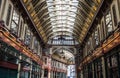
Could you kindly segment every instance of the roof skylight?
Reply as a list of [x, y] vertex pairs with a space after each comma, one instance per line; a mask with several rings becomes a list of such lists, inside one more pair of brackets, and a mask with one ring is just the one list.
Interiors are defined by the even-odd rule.
[[[50, 18], [52, 29], [53, 27], [53, 35], [58, 35], [56, 34], [60, 35], [60, 31], [62, 36], [63, 34], [63, 32], [65, 36], [66, 35], [69, 33], [65, 33], [68, 31], [73, 32], [74, 24], [76, 16], [77, 9], [78, 3], [78, 1], [76, 0], [46, 0], [48, 8]], [[70, 33], [71, 35], [72, 37], [72, 33]]]

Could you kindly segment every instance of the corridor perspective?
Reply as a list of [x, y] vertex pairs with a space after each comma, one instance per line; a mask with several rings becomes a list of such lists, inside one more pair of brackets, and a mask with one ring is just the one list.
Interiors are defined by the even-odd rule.
[[0, 0], [0, 78], [120, 78], [120, 0]]

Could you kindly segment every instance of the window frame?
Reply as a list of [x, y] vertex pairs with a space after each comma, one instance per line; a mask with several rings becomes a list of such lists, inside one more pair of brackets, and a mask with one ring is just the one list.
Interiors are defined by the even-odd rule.
[[19, 29], [19, 35], [17, 36], [22, 37], [23, 33], [24, 34], [22, 30], [24, 30], [24, 21], [21, 16], [20, 16]]
[[[31, 47], [33, 39], [32, 41], [32, 34], [30, 28], [29, 29], [28, 24], [25, 28], [25, 30], [24, 41], [25, 45], [29, 46], [30, 47]], [[28, 32], [27, 31], [31, 32], [30, 33], [30, 39], [29, 44], [26, 44], [26, 36]]]
[[111, 9], [112, 13], [112, 17], [114, 26], [116, 27], [117, 25], [118, 20], [117, 17], [116, 5], [115, 4], [111, 6], [113, 7], [111, 8], [112, 10]]
[[[14, 8], [13, 7], [12, 15], [10, 28], [11, 32], [17, 36], [18, 36], [19, 30], [20, 19], [20, 15], [18, 11]], [[14, 18], [13, 14], [14, 16], [14, 10], [18, 16], [18, 23], [15, 22]], [[13, 33], [12, 26], [12, 21], [16, 26], [17, 27], [15, 31]], [[17, 33], [14, 33], [15, 32]]]
[[[6, 18], [5, 19], [5, 23], [7, 28], [10, 29], [11, 23], [12, 22], [13, 10], [14, 7], [12, 3], [10, 2], [12, 1], [8, 1], [8, 3], [6, 0], [4, 1], [3, 1], [1, 10], [3, 10], [1, 13], [1, 18]], [[11, 9], [9, 14], [8, 15], [9, 5], [11, 6]], [[8, 5], [7, 7], [5, 6]], [[8, 9], [3, 9], [6, 8]], [[6, 12], [6, 13], [5, 14], [5, 12]], [[4, 17], [4, 16], [5, 16], [6, 17]], [[7, 22], [7, 20], [8, 20], [8, 21]], [[7, 25], [7, 23], [8, 23], [8, 24]]]
[[90, 53], [91, 47], [91, 42], [90, 37], [87, 42], [87, 55], [91, 54]]
[[[6, 9], [3, 8], [6, 8], [7, 1], [5, 0], [0, 0], [2, 1], [0, 10], [1, 12], [1, 18], [4, 18], [4, 16]], [[7, 3], [10, 4], [12, 3]]]
[[[38, 53], [39, 46], [38, 48], [39, 44], [38, 45], [39, 42], [36, 36], [34, 36], [34, 41], [33, 41], [35, 53]], [[37, 45], [37, 46], [36, 47], [36, 45]]]
[[[114, 28], [113, 27], [112, 14], [110, 9], [108, 9], [105, 14], [104, 16], [105, 20], [104, 18], [105, 23], [105, 27], [106, 35], [108, 36], [113, 30]], [[109, 15], [110, 13], [110, 17], [108, 18], [112, 20], [109, 20], [109, 21], [106, 25], [106, 18], [107, 20], [106, 16]], [[111, 25], [112, 29], [111, 31], [109, 31], [108, 26]], [[110, 23], [111, 23], [111, 24], [110, 25]]]
[[[94, 32], [94, 40], [95, 40], [94, 42], [95, 48], [98, 44], [99, 46], [99, 35], [98, 28], [96, 28]], [[97, 42], [96, 40], [97, 37]], [[97, 36], [96, 34], [97, 32]]]
[[100, 24], [98, 24], [98, 31], [99, 43], [99, 45], [102, 39], [102, 36], [101, 31]]
[[101, 27], [102, 33], [101, 31], [102, 36], [101, 40], [104, 40], [106, 36], [105, 25], [104, 21], [102, 19], [101, 22]]
[[[120, 20], [120, 8], [118, 8], [119, 18], [119, 22]], [[116, 6], [120, 7], [120, 0], [117, 0], [118, 5]], [[116, 11], [117, 11], [117, 10], [116, 9]]]
[[92, 44], [91, 42], [92, 45], [92, 49], [94, 49], [95, 45], [94, 33], [92, 33], [92, 38], [91, 36], [92, 40]]

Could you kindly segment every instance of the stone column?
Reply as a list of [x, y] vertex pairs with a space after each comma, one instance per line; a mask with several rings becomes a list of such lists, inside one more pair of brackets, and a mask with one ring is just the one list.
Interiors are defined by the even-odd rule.
[[92, 64], [92, 72], [93, 78], [96, 78], [94, 77], [95, 75], [94, 76], [95, 71], [94, 66], [94, 61]]
[[32, 62], [31, 60], [30, 72], [30, 78], [32, 78]]
[[57, 78], [56, 71], [55, 72], [55, 78]]
[[66, 74], [64, 72], [63, 74], [63, 78], [66, 78]]
[[52, 72], [52, 77], [50, 78], [54, 78], [53, 75], [53, 70]]
[[105, 61], [104, 57], [101, 57], [102, 63], [102, 69], [103, 73], [102, 71], [103, 77], [104, 78], [106, 78], [106, 70], [105, 65]]
[[48, 72], [48, 78], [50, 78], [50, 74], [51, 74], [49, 69]]
[[62, 78], [62, 72], [60, 72], [60, 78]]
[[17, 78], [20, 78], [21, 68], [21, 62], [22, 56], [20, 54], [18, 62], [18, 69]]
[[53, 78], [54, 78], [54, 70], [53, 72]]
[[54, 78], [52, 76], [53, 74], [51, 70], [51, 73], [50, 78]]
[[83, 70], [81, 70], [81, 74], [80, 72], [81, 76], [81, 78], [84, 78], [83, 74]]
[[41, 78], [44, 78], [44, 69], [42, 69], [42, 71]]
[[53, 73], [53, 78], [55, 78], [55, 70]]
[[62, 72], [60, 72], [60, 77], [58, 78], [62, 78]]
[[40, 78], [40, 69], [39, 67], [38, 71], [39, 75], [38, 73], [38, 78]]

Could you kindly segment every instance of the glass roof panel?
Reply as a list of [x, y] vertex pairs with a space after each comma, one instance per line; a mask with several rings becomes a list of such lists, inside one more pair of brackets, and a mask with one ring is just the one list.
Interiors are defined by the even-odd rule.
[[68, 26], [71, 30], [73, 27], [69, 25], [64, 25], [58, 24], [56, 25], [51, 26], [54, 28], [61, 28], [59, 27], [68, 28]]
[[53, 33], [53, 36], [62, 35], [73, 35], [71, 33], [65, 32], [59, 32], [57, 33]]
[[[49, 14], [49, 15], [51, 18], [50, 17], [51, 23], [51, 25], [53, 29], [53, 30], [51, 31], [56, 32], [58, 33], [54, 33], [54, 35], [61, 35], [59, 34], [64, 35], [68, 35], [68, 32], [67, 33], [64, 31], [67, 31], [73, 32], [74, 24], [77, 11], [78, 1], [79, 0], [46, 0], [48, 8]], [[72, 35], [70, 32], [69, 35], [71, 35], [72, 37]], [[69, 28], [64, 28], [66, 27], [71, 27]], [[58, 30], [59, 32], [57, 32]]]
[[71, 31], [73, 30], [66, 28], [68, 29], [64, 28], [58, 28], [60, 29], [56, 28], [52, 31], [54, 32], [63, 31]]

